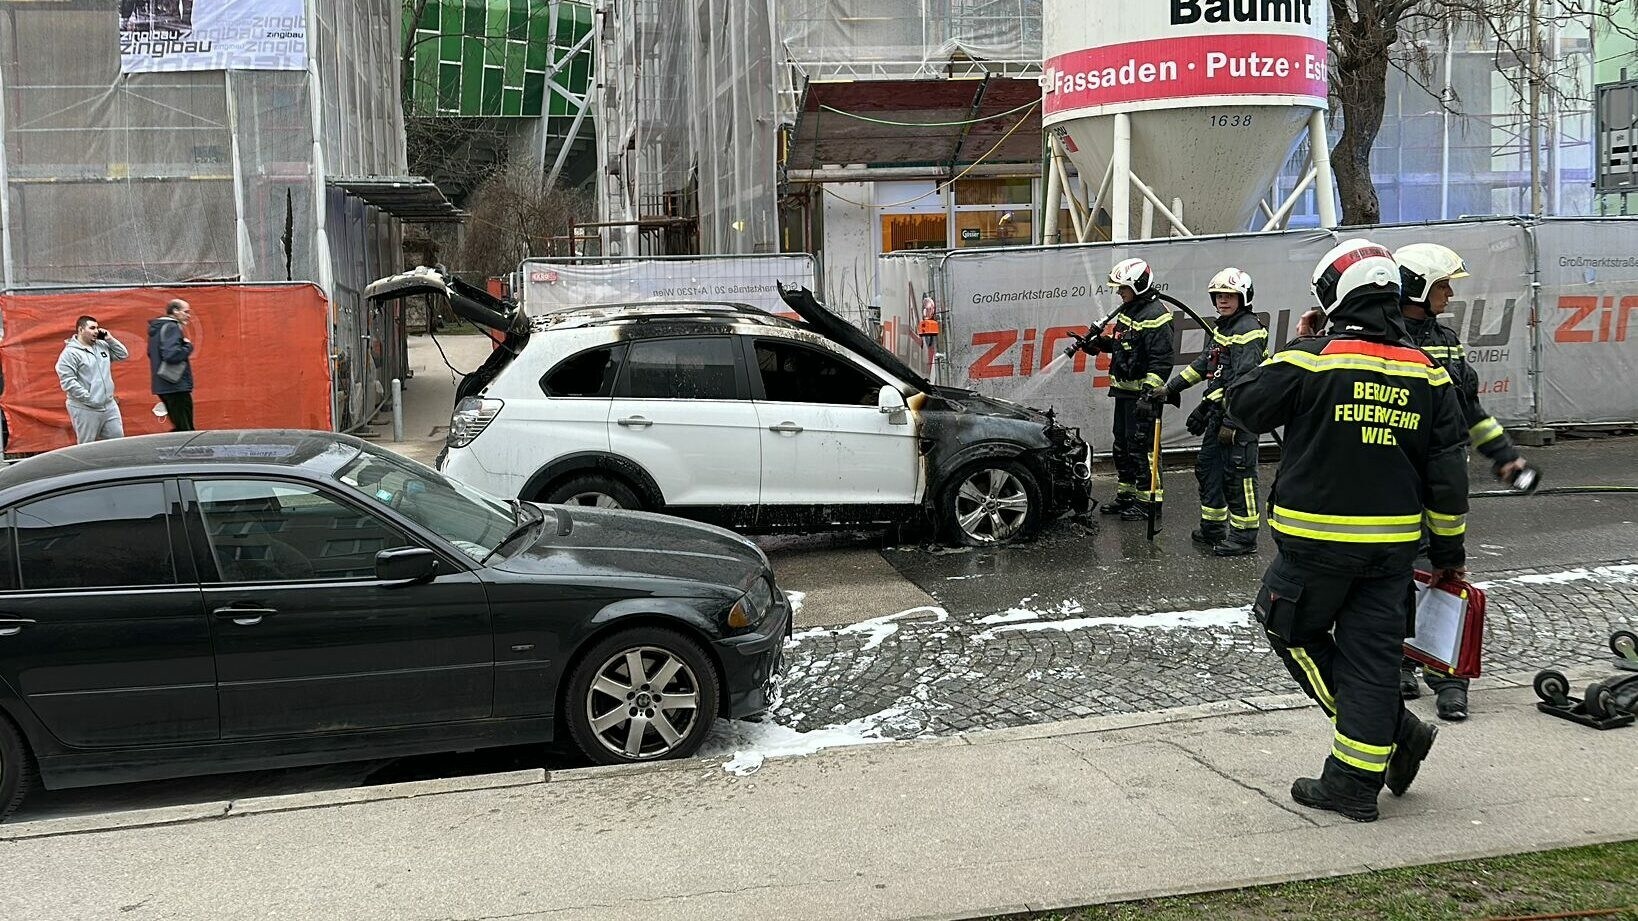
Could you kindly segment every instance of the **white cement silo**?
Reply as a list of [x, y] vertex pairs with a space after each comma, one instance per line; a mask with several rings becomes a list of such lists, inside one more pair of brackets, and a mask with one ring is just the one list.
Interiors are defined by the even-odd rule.
[[1321, 224], [1334, 227], [1337, 217], [1323, 114], [1327, 108], [1328, 0], [1044, 0], [1044, 126], [1063, 131], [1062, 149], [1088, 183], [1105, 176], [1101, 205], [1110, 212], [1113, 239], [1130, 239], [1147, 200], [1164, 228], [1176, 201], [1183, 205], [1175, 229], [1195, 234], [1245, 231], [1302, 131], [1308, 131], [1314, 154], [1310, 180], [1317, 184]]

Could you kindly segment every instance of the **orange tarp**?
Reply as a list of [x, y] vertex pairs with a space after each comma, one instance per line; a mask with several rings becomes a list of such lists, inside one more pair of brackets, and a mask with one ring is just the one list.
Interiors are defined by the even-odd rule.
[[151, 370], [147, 355], [148, 320], [163, 315], [166, 302], [179, 297], [190, 301], [193, 319], [187, 334], [196, 346], [192, 361], [197, 429], [247, 428], [331, 429], [331, 377], [328, 303], [318, 288], [310, 285], [256, 286], [231, 285], [7, 293], [0, 296], [0, 319], [4, 320], [0, 359], [5, 378], [0, 404], [11, 432], [7, 453], [37, 453], [75, 442], [54, 366], [80, 315], [89, 314], [131, 351], [129, 359], [112, 366], [117, 395], [127, 436], [171, 431], [169, 422], [152, 414], [159, 399], [151, 394]]

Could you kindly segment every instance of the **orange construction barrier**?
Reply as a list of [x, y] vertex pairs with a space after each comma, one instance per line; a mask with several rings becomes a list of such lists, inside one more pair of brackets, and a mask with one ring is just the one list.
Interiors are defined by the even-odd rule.
[[131, 352], [128, 360], [113, 364], [116, 392], [127, 436], [171, 431], [168, 420], [155, 416], [146, 340], [149, 320], [163, 315], [165, 304], [177, 297], [190, 301], [193, 320], [187, 334], [197, 347], [192, 357], [196, 427], [201, 429], [248, 428], [330, 429], [332, 384], [329, 351], [329, 305], [320, 290], [313, 285], [223, 285], [8, 293], [0, 296], [0, 319], [3, 323], [0, 364], [5, 376], [0, 405], [11, 433], [6, 452], [16, 454], [42, 452], [75, 443], [55, 365], [79, 315], [91, 315]]

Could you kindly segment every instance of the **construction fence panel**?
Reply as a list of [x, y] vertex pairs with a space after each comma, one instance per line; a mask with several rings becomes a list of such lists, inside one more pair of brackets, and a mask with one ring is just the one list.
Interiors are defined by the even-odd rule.
[[674, 301], [709, 301], [745, 304], [776, 315], [792, 315], [778, 294], [776, 284], [819, 291], [817, 260], [806, 253], [684, 258], [574, 258], [526, 260], [521, 267], [521, 304], [532, 317], [577, 307], [605, 304]]
[[[1057, 360], [1077, 335], [1109, 315], [1120, 301], [1105, 284], [1111, 266], [1128, 257], [1142, 257], [1152, 265], [1158, 287], [1209, 320], [1214, 316], [1206, 290], [1210, 278], [1227, 265], [1249, 271], [1255, 282], [1254, 308], [1270, 331], [1271, 350], [1293, 339], [1298, 319], [1313, 303], [1309, 285], [1313, 266], [1339, 239], [1321, 230], [1143, 241], [1134, 243], [957, 252], [946, 257], [943, 282], [948, 300], [943, 349], [948, 353], [945, 383], [1054, 411], [1067, 423], [1081, 427], [1101, 452], [1107, 451], [1114, 406], [1108, 396], [1108, 355]], [[1448, 319], [1468, 339], [1487, 409], [1507, 424], [1530, 420], [1530, 351], [1529, 242], [1524, 228], [1513, 221], [1372, 228], [1359, 232], [1392, 248], [1420, 241], [1438, 241], [1463, 253], [1474, 275], [1457, 283], [1460, 301], [1452, 304]], [[1203, 388], [1197, 386], [1184, 395], [1182, 409], [1167, 411], [1163, 421], [1164, 444], [1178, 448], [1198, 443], [1183, 427]], [[1178, 342], [1174, 374], [1206, 348], [1207, 336], [1194, 319], [1176, 311]]]
[[1613, 219], [1549, 220], [1536, 227], [1537, 250], [1541, 269], [1540, 327], [1542, 373], [1540, 393], [1541, 413], [1546, 422], [1559, 424], [1633, 422], [1638, 415], [1638, 322], [1638, 220]]
[[129, 359], [113, 364], [116, 393], [127, 436], [171, 431], [169, 422], [150, 411], [160, 402], [152, 393], [146, 340], [149, 321], [164, 314], [164, 307], [173, 297], [189, 300], [194, 320], [187, 332], [196, 349], [192, 357], [196, 422], [199, 429], [256, 428], [331, 429], [331, 367], [328, 347], [329, 305], [316, 285], [189, 286], [35, 291], [0, 293], [0, 314], [7, 332], [0, 344], [0, 362], [5, 384], [0, 404], [9, 429], [8, 454], [38, 453], [73, 444], [74, 439], [55, 365], [80, 315], [91, 315], [130, 351]]
[[[862, 318], [854, 321], [910, 367], [937, 381], [939, 370], [934, 365], [938, 339], [933, 348], [927, 347], [918, 332], [923, 310], [923, 299], [931, 293], [940, 309], [940, 320], [944, 319], [944, 297], [939, 289], [943, 257], [941, 253], [899, 253], [881, 257], [878, 266], [878, 281], [881, 294], [875, 309], [867, 310]], [[852, 320], [847, 305], [831, 305], [832, 310]]]

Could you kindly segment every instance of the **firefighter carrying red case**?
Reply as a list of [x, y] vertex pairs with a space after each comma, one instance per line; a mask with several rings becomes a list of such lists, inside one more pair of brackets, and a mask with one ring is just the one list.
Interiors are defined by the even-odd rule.
[[1485, 592], [1462, 579], [1448, 579], [1435, 585], [1431, 573], [1418, 570], [1416, 574], [1416, 631], [1404, 641], [1404, 655], [1428, 668], [1454, 677], [1475, 678], [1481, 674], [1481, 657], [1486, 605]]

